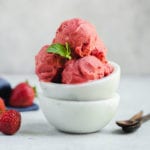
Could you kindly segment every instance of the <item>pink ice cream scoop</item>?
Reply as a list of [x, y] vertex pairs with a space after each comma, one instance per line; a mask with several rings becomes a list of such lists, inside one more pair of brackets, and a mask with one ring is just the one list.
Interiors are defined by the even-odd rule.
[[89, 55], [94, 51], [92, 55], [96, 55], [101, 61], [105, 60], [106, 52], [106, 48], [103, 43], [98, 36], [95, 28], [93, 25], [86, 21], [78, 18], [74, 18], [63, 22], [57, 30], [55, 37], [53, 40], [53, 43], [57, 43], [64, 44], [67, 42], [76, 54], [80, 57], [88, 56]]
[[60, 82], [61, 78], [61, 74], [62, 70], [63, 67], [65, 62], [64, 58], [60, 56], [53, 53], [47, 53], [47, 48], [50, 46], [48, 45], [44, 45], [46, 46], [42, 47], [38, 54], [35, 57], [35, 64], [36, 66], [35, 71], [37, 75], [38, 76], [40, 81], [51, 82]]
[[66, 63], [65, 68], [62, 73], [62, 83], [68, 84], [72, 84], [86, 82], [92, 80], [99, 79], [104, 77], [105, 71], [104, 65], [99, 59], [94, 56], [85, 56], [85, 57], [75, 60], [71, 60]]
[[[67, 42], [71, 50], [71, 55], [72, 59], [68, 60], [62, 56], [61, 56], [57, 53], [56, 55], [54, 51], [49, 53], [47, 51], [49, 45], [44, 46], [36, 56], [35, 58], [36, 66], [36, 73], [39, 78], [40, 81], [51, 82], [70, 84], [73, 84], [87, 82], [93, 80], [100, 79], [106, 76], [107, 76], [113, 72], [113, 66], [111, 66], [108, 62], [106, 58], [106, 52], [107, 50], [102, 41], [99, 37], [94, 26], [88, 22], [82, 19], [76, 18], [75, 18], [63, 22], [57, 30], [55, 37], [53, 40], [52, 44], [61, 44], [66, 45]], [[62, 51], [57, 49], [56, 51]]]

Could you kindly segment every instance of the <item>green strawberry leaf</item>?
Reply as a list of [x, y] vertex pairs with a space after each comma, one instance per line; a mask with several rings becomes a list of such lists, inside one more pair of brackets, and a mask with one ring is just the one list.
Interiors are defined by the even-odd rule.
[[[36, 86], [32, 86], [35, 96], [36, 97], [38, 97], [37, 89]], [[30, 86], [32, 85], [30, 85], [28, 80], [26, 80], [25, 83], [29, 85]]]
[[66, 44], [64, 45], [57, 43], [55, 44], [53, 44], [48, 47], [47, 51], [48, 53], [52, 53], [57, 54], [68, 59], [71, 59], [71, 50], [68, 43], [64, 43]]

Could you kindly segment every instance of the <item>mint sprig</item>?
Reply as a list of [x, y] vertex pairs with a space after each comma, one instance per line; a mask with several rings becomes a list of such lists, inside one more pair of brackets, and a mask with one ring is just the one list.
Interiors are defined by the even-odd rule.
[[52, 53], [57, 54], [68, 59], [71, 59], [71, 50], [68, 43], [66, 41], [65, 45], [60, 44], [58, 43], [50, 45], [47, 50], [48, 53]]

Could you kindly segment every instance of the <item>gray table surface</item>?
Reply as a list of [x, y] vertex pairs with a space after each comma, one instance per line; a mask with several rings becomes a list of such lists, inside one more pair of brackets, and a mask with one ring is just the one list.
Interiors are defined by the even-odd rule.
[[[88, 134], [68, 134], [58, 131], [47, 122], [41, 110], [37, 111], [27, 112], [22, 113], [22, 123], [21, 128], [18, 133], [12, 136], [7, 136], [0, 133], [0, 149], [5, 150], [28, 150], [26, 149], [35, 150], [49, 150], [47, 149], [56, 150], [85, 150], [83, 149], [90, 150], [122, 150], [150, 150], [150, 121], [144, 124], [135, 132], [131, 134], [123, 134], [120, 129], [115, 123], [116, 120], [125, 119], [130, 117], [137, 112], [144, 109], [144, 113], [150, 113], [150, 76], [143, 76], [139, 77], [129, 76], [123, 76], [121, 79], [120, 87], [118, 91], [121, 97], [120, 104], [116, 115], [112, 121], [101, 131], [96, 133]], [[39, 92], [40, 90], [37, 79], [34, 75], [1, 75], [10, 81], [13, 86], [22, 81], [28, 79], [33, 85], [37, 85]], [[36, 99], [36, 100], [38, 104], [38, 99]]]

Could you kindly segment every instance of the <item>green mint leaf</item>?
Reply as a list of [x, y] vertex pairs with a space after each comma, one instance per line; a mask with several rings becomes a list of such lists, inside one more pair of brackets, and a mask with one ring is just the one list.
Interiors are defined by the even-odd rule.
[[52, 53], [57, 54], [68, 59], [71, 59], [71, 50], [68, 43], [64, 43], [66, 44], [64, 45], [57, 43], [55, 44], [53, 44], [48, 47], [47, 51], [48, 53]]
[[71, 55], [70, 57], [71, 53], [71, 50], [68, 43], [66, 41], [65, 46], [67, 51], [67, 55], [68, 59], [71, 59]]

